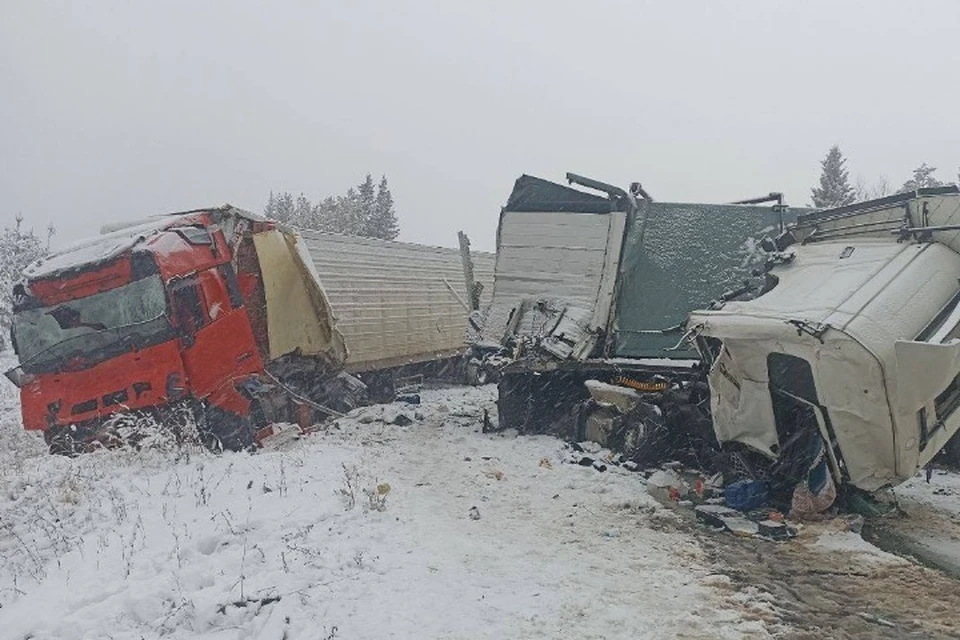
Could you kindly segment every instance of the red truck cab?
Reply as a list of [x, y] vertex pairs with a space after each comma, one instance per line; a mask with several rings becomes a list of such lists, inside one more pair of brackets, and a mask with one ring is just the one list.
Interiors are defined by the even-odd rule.
[[80, 443], [98, 439], [110, 417], [120, 412], [150, 411], [184, 401], [202, 410], [207, 430], [227, 449], [251, 446], [253, 432], [252, 401], [246, 385], [256, 384], [264, 369], [264, 357], [258, 347], [231, 258], [232, 249], [211, 210], [159, 218], [147, 224], [124, 229], [66, 249], [27, 269], [26, 282], [16, 287], [11, 339], [21, 364], [7, 375], [20, 387], [24, 428], [43, 431], [52, 451], [69, 453]]

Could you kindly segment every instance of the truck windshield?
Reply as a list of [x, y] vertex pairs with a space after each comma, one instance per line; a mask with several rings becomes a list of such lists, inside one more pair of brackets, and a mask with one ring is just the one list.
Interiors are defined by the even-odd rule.
[[25, 310], [15, 314], [13, 321], [13, 340], [23, 371], [31, 373], [68, 369], [82, 369], [112, 357], [126, 350], [150, 345], [167, 338], [171, 330], [163, 284], [159, 276], [151, 276], [108, 291], [50, 307]]

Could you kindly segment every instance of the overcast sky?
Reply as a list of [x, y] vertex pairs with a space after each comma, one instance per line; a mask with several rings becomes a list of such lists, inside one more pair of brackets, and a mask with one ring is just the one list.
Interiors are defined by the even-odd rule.
[[405, 240], [455, 246], [457, 229], [467, 230], [477, 248], [492, 249], [499, 208], [522, 172], [560, 181], [567, 170], [623, 185], [637, 179], [659, 200], [722, 202], [782, 189], [791, 204], [806, 204], [827, 148], [836, 142], [848, 158], [851, 174], [872, 181], [882, 174], [899, 186], [919, 162], [937, 165], [939, 179], [954, 181], [960, 161], [960, 114], [957, 78], [960, 5], [956, 0], [831, 2], [608, 2], [419, 0], [263, 2], [228, 0], [77, 2], [0, 0], [0, 223], [8, 225], [19, 210], [37, 228], [55, 223], [60, 243], [97, 232], [101, 223], [227, 202], [260, 212], [271, 189], [306, 193], [312, 200], [343, 192], [369, 172], [389, 178]]

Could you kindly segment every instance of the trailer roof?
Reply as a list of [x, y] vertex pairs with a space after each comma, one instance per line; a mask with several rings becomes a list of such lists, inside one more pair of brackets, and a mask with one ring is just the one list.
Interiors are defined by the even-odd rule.
[[529, 212], [607, 213], [621, 209], [618, 203], [608, 198], [569, 187], [536, 177], [524, 174], [517, 179], [504, 209], [508, 211]]

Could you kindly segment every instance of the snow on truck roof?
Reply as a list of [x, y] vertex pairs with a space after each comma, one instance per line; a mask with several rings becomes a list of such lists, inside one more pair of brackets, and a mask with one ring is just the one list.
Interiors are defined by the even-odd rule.
[[[821, 322], [842, 306], [851, 296], [872, 279], [897, 255], [909, 249], [911, 245], [880, 241], [865, 242], [861, 241], [850, 252], [846, 243], [833, 242], [808, 245], [796, 252], [791, 263], [776, 267], [772, 272], [779, 280], [772, 290], [753, 300], [728, 302], [720, 310], [705, 313], [721, 315], [744, 313], [758, 317], [781, 318], [801, 318], [809, 322]], [[844, 250], [850, 253], [844, 258], [840, 257]]]
[[104, 262], [120, 255], [148, 236], [156, 233], [170, 222], [167, 218], [129, 227], [101, 235], [81, 240], [53, 252], [46, 257], [32, 264], [24, 270], [24, 277], [28, 279], [36, 279], [49, 277], [93, 263]]
[[47, 278], [92, 264], [106, 262], [122, 254], [146, 238], [174, 225], [178, 218], [192, 214], [206, 212], [224, 212], [254, 220], [266, 219], [228, 204], [218, 207], [214, 207], [162, 214], [149, 218], [126, 223], [105, 226], [101, 235], [83, 239], [52, 252], [44, 258], [28, 266], [22, 275], [27, 279], [36, 279]]

